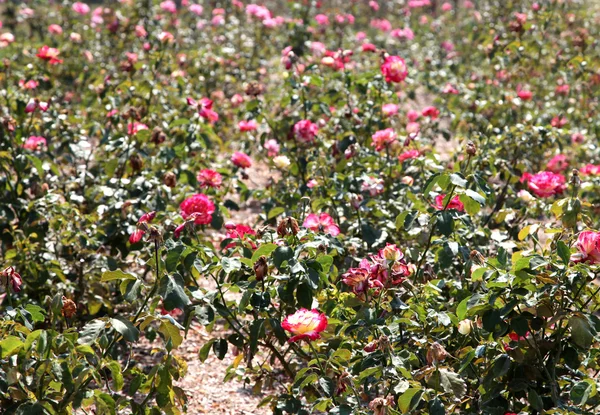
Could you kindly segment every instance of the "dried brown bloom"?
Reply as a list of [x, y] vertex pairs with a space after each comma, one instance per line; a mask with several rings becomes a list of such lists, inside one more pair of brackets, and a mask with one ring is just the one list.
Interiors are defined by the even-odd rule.
[[388, 412], [387, 407], [394, 405], [394, 400], [393, 396], [388, 396], [387, 398], [379, 397], [372, 400], [369, 404], [369, 409], [373, 410], [373, 415], [386, 415]]
[[174, 172], [166, 172], [163, 177], [163, 183], [167, 186], [171, 188], [172, 188], [176, 187], [177, 183], [177, 178]]
[[476, 250], [472, 250], [470, 254], [470, 258], [472, 262], [478, 265], [484, 265], [485, 261], [485, 259], [483, 255], [478, 251]]
[[443, 362], [449, 354], [448, 353], [443, 346], [438, 343], [439, 342], [434, 342], [431, 346], [426, 355], [427, 361], [431, 365], [435, 363]]
[[159, 144], [163, 143], [166, 139], [166, 136], [160, 127], [155, 127], [152, 132], [151, 139], [151, 141], [155, 144]]
[[264, 86], [263, 85], [259, 83], [254, 81], [255, 82], [249, 82], [245, 87], [245, 93], [250, 96], [257, 96], [262, 94], [264, 90]]
[[283, 237], [291, 234], [296, 235], [299, 231], [299, 227], [297, 221], [292, 217], [287, 217], [282, 219], [278, 225], [277, 230], [278, 236]]
[[132, 168], [135, 172], [139, 172], [143, 167], [143, 160], [140, 155], [136, 153], [136, 154], [131, 155], [129, 160]]
[[149, 226], [148, 232], [149, 232], [148, 240], [150, 241], [154, 241], [160, 244], [164, 241], [160, 232], [157, 228], [153, 226]]
[[62, 299], [63, 304], [61, 312], [64, 317], [66, 318], [70, 318], [74, 315], [75, 315], [77, 311], [77, 307], [74, 301], [63, 296]]

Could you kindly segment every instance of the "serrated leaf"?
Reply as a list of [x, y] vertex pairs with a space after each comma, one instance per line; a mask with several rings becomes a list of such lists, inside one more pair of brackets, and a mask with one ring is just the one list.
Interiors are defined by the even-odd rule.
[[77, 340], [78, 344], [84, 344], [91, 345], [98, 337], [102, 331], [106, 326], [106, 322], [103, 320], [97, 319], [91, 321], [84, 326], [80, 333], [79, 339]]
[[443, 368], [438, 370], [439, 376], [439, 383], [442, 390], [448, 393], [452, 393], [459, 399], [465, 394], [466, 390], [466, 385], [463, 379], [456, 373], [447, 369]]
[[239, 258], [235, 258], [223, 257], [221, 260], [221, 264], [223, 268], [224, 272], [228, 274], [239, 270], [241, 269], [241, 262]]

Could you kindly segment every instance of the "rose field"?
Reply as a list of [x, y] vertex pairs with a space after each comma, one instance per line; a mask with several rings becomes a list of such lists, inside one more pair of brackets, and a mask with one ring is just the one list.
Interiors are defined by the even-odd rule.
[[193, 414], [474, 415], [600, 414], [600, 2], [593, 0], [254, 0], [87, 0], [0, 0], [0, 414], [37, 415]]

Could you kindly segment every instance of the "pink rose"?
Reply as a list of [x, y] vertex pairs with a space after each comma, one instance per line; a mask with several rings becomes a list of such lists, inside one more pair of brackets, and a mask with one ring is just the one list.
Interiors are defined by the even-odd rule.
[[529, 173], [524, 173], [520, 181], [522, 182], [527, 182], [529, 189], [533, 191], [536, 196], [541, 197], [550, 197], [554, 195], [562, 193], [566, 188], [566, 180], [563, 175], [554, 173], [549, 171], [545, 171], [532, 175]]
[[332, 217], [328, 214], [323, 212], [318, 216], [315, 214], [309, 214], [305, 220], [302, 226], [315, 232], [323, 232], [335, 237], [340, 233], [340, 229], [335, 223]]
[[300, 142], [307, 143], [311, 143], [315, 141], [316, 134], [318, 133], [318, 126], [309, 120], [301, 120], [296, 123], [293, 127], [293, 132], [296, 139]]
[[560, 154], [555, 156], [548, 162], [546, 167], [548, 171], [550, 171], [554, 173], [558, 173], [563, 171], [567, 169], [569, 165], [568, 157], [562, 154]]
[[403, 81], [407, 77], [408, 71], [404, 59], [398, 56], [387, 56], [381, 66], [381, 71], [385, 78], [386, 82], [390, 83], [391, 82], [398, 83]]
[[202, 225], [211, 223], [213, 214], [215, 210], [215, 205], [205, 194], [196, 194], [184, 200], [180, 205], [181, 216], [185, 219], [193, 219], [195, 224]]
[[246, 154], [242, 152], [236, 152], [232, 155], [231, 160], [235, 166], [242, 168], [247, 168], [251, 167], [252, 163], [252, 161], [250, 157]]
[[453, 209], [462, 212], [464, 211], [464, 204], [460, 200], [458, 195], [454, 196], [450, 201], [446, 207], [444, 202], [445, 194], [441, 194], [436, 196], [433, 207], [437, 210], [444, 210], [444, 206], [447, 209]]
[[282, 321], [281, 326], [283, 329], [293, 334], [293, 336], [287, 341], [290, 343], [296, 342], [302, 340], [316, 340], [320, 338], [320, 333], [326, 329], [328, 322], [327, 317], [322, 313], [315, 309], [309, 310], [302, 308], [293, 314], [288, 316]]
[[388, 128], [383, 130], [377, 131], [372, 137], [372, 141], [371, 145], [375, 147], [376, 151], [381, 151], [392, 144], [396, 140], [397, 136], [395, 132], [392, 128]]
[[197, 175], [197, 180], [200, 187], [203, 188], [207, 187], [218, 188], [222, 185], [222, 175], [214, 170], [208, 169], [202, 169]]

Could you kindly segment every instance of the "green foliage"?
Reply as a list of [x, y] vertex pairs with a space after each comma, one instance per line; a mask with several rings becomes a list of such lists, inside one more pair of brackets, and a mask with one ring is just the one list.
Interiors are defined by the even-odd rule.
[[[274, 414], [594, 414], [600, 406], [596, 377], [600, 370], [599, 268], [598, 167], [600, 56], [597, 4], [570, 1], [511, 2], [484, 0], [469, 8], [462, 1], [411, 7], [405, 2], [379, 1], [379, 12], [366, 2], [265, 2], [274, 18], [264, 20], [232, 2], [203, 2], [203, 13], [182, 6], [172, 16], [167, 2], [110, 2], [93, 13], [79, 14], [68, 1], [57, 4], [36, 0], [25, 4], [2, 4], [0, 95], [0, 253], [2, 260], [0, 319], [0, 408], [7, 414], [131, 413], [138, 414], [178, 414], [187, 411], [186, 392], [175, 385], [188, 368], [177, 352], [192, 326], [203, 326], [211, 338], [198, 349], [198, 360], [233, 358], [224, 378], [249, 382]], [[390, 82], [380, 67], [388, 55], [403, 57], [408, 71], [403, 82]], [[135, 352], [142, 337], [154, 342], [155, 364], [144, 367]], [[43, 45], [58, 48], [60, 63], [39, 56]], [[253, 167], [241, 164], [235, 152], [249, 153]], [[363, 31], [376, 52], [355, 39]], [[392, 131], [390, 142], [381, 143], [377, 132]], [[317, 24], [316, 14], [329, 15], [329, 25]], [[64, 33], [49, 33], [50, 24], [60, 24]], [[396, 31], [381, 30], [386, 18]], [[257, 123], [246, 132], [240, 121]], [[301, 330], [297, 320], [311, 315]]]

